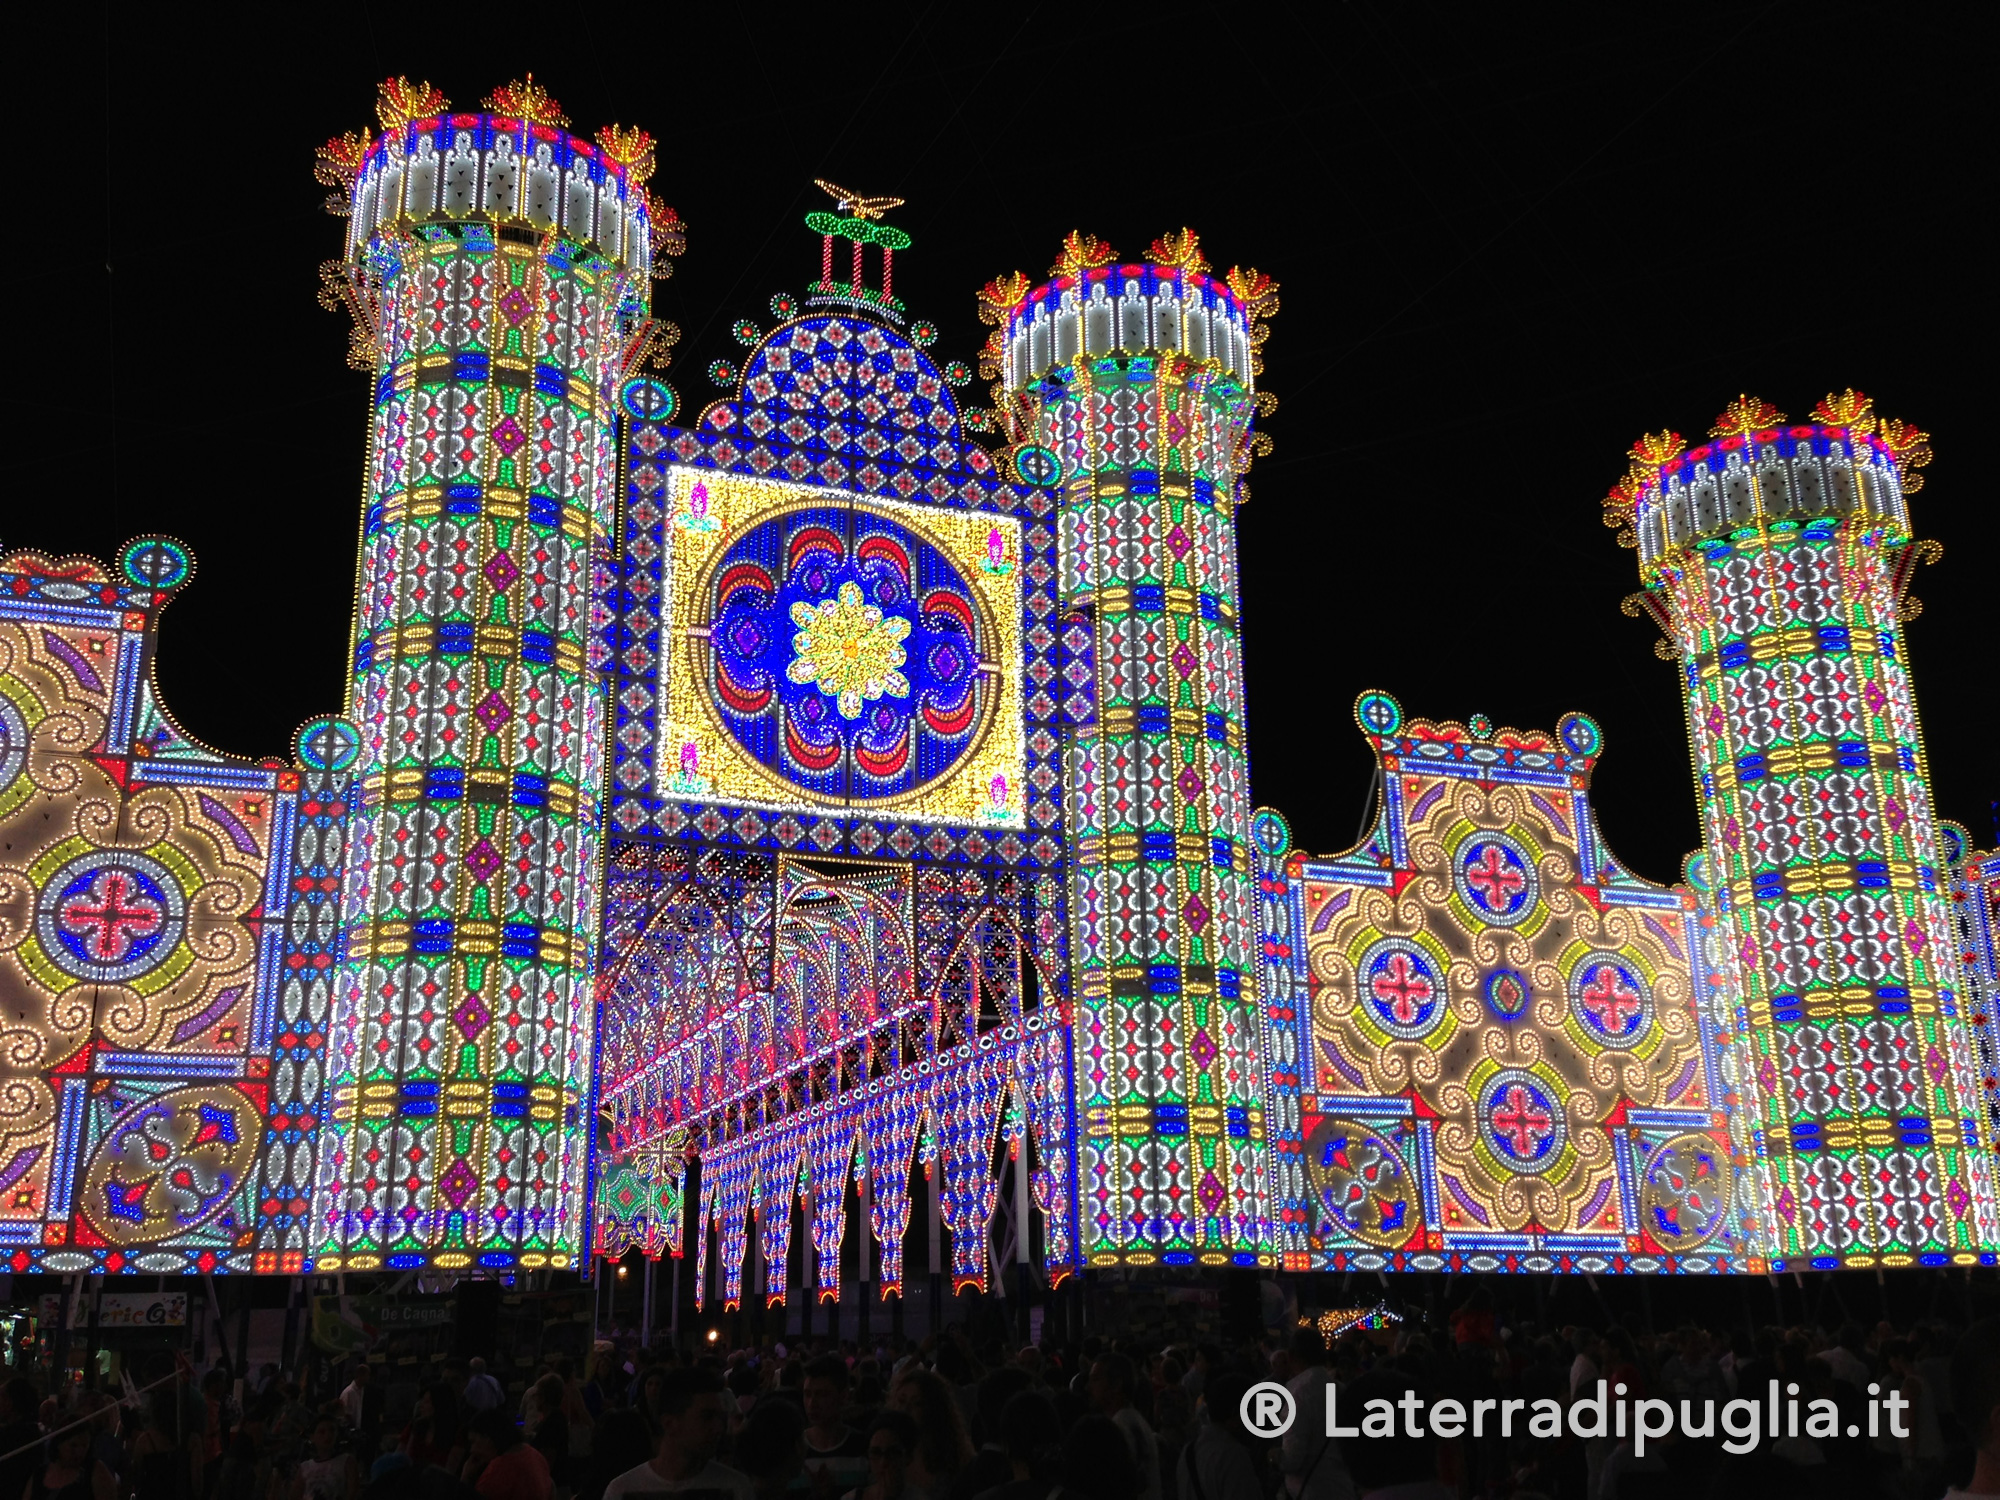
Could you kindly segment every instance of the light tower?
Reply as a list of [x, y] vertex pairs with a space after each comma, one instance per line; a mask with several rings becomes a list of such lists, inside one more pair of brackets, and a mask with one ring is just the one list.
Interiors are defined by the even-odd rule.
[[1045, 286], [1005, 277], [982, 292], [982, 316], [995, 325], [985, 353], [1021, 478], [1058, 491], [1064, 642], [1070, 684], [1094, 692], [1094, 708], [1071, 725], [1065, 772], [1075, 885], [1073, 962], [1080, 1206], [1085, 1258], [1091, 1263], [1276, 1264], [1268, 1210], [1255, 997], [1255, 920], [1234, 519], [1250, 454], [1264, 318], [1277, 311], [1276, 284], [1252, 270], [1212, 276], [1194, 235], [1187, 230], [1155, 240], [1144, 263], [1119, 264], [1106, 244], [1072, 233]]
[[1746, 396], [1728, 406], [1705, 443], [1690, 450], [1670, 431], [1640, 439], [1629, 475], [1606, 499], [1607, 518], [1638, 551], [1645, 591], [1627, 603], [1655, 615], [1680, 662], [1723, 955], [1734, 966], [1735, 1040], [1747, 1044], [1750, 1077], [1740, 1081], [1778, 1265], [1971, 1264], [2000, 1237], [1971, 1037], [1963, 1008], [1941, 858], [1902, 627], [1910, 572], [1936, 545], [1912, 541], [1906, 500], [1930, 454], [1924, 433], [1875, 415], [1853, 391], [1822, 401], [1809, 422], [1789, 425], [1776, 409]]
[[592, 1003], [604, 773], [604, 694], [591, 638], [593, 568], [609, 557], [618, 473], [612, 403], [619, 379], [648, 342], [648, 278], [657, 250], [678, 250], [672, 214], [649, 203], [650, 139], [614, 126], [582, 141], [533, 78], [498, 90], [479, 112], [452, 112], [437, 90], [393, 79], [380, 92], [381, 137], [347, 136], [322, 149], [321, 179], [343, 190], [351, 222], [345, 260], [328, 267], [327, 288], [355, 313], [354, 361], [374, 373], [348, 713], [359, 732], [356, 804], [345, 873], [346, 955], [328, 1048], [329, 1101], [314, 1209], [321, 1268], [564, 1266], [580, 1252], [591, 1133]]

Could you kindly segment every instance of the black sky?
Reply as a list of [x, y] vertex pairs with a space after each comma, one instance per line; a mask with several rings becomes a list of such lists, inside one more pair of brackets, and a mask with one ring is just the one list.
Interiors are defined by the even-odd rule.
[[1389, 689], [1415, 714], [1545, 727], [1581, 708], [1606, 728], [1597, 799], [1611, 845], [1642, 874], [1671, 880], [1698, 830], [1674, 670], [1652, 654], [1654, 628], [1617, 610], [1638, 581], [1596, 507], [1637, 433], [1667, 425], [1695, 437], [1740, 389], [1802, 416], [1825, 391], [1854, 384], [1936, 436], [1918, 527], [1946, 550], [1915, 586], [1928, 607], [1909, 634], [1940, 809], [1990, 843], [2000, 782], [1993, 637], [1996, 510], [1973, 455], [1994, 443], [1991, 51], [1973, 6], [1486, 6], [1410, 3], [1167, 7], [432, 7], [352, 4], [312, 31], [255, 14], [131, 12], [16, 38], [16, 455], [0, 542], [107, 556], [129, 534], [164, 530], [193, 544], [200, 573], [166, 617], [159, 674], [170, 708], [199, 737], [237, 754], [282, 754], [297, 723], [340, 704], [357, 534], [366, 378], [344, 368], [345, 327], [314, 304], [318, 268], [342, 238], [310, 170], [320, 140], [371, 121], [375, 81], [394, 72], [431, 79], [463, 106], [530, 68], [585, 132], [614, 119], [660, 138], [656, 191], [690, 224], [690, 250], [654, 305], [687, 333], [670, 378], [693, 406], [712, 398], [707, 363], [741, 353], [727, 331], [816, 270], [813, 176], [907, 198], [897, 292], [942, 327], [941, 358], [975, 356], [974, 289], [1004, 269], [1045, 272], [1064, 230], [1083, 227], [1134, 257], [1162, 230], [1191, 224], [1218, 265], [1255, 264], [1283, 283], [1263, 385], [1281, 398], [1241, 528], [1255, 795], [1288, 813], [1305, 848], [1331, 852], [1351, 842], [1371, 772], [1348, 708], [1363, 687]]

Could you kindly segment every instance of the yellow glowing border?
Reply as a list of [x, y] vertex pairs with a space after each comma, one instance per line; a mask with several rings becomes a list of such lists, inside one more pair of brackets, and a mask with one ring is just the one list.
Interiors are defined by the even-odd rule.
[[[667, 471], [660, 703], [655, 792], [664, 799], [823, 815], [846, 813], [892, 819], [1022, 829], [1026, 809], [1021, 570], [1024, 561], [1019, 520], [995, 512], [921, 506], [840, 490], [699, 468], [672, 466]], [[816, 798], [748, 756], [727, 731], [701, 685], [706, 663], [704, 591], [717, 558], [750, 527], [783, 511], [826, 505], [854, 507], [904, 526], [956, 561], [992, 631], [999, 689], [977, 744], [952, 770], [908, 793], [884, 799]], [[1011, 566], [997, 574], [978, 565], [996, 528]], [[680, 775], [680, 746], [693, 742], [700, 758], [694, 782]], [[696, 525], [687, 498], [697, 480], [707, 486], [706, 510]], [[1005, 806], [992, 802], [994, 776], [1006, 777]]]

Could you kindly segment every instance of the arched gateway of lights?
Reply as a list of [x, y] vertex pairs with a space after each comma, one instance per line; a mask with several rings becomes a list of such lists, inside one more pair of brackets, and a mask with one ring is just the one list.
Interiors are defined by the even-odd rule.
[[1006, 275], [979, 291], [991, 408], [960, 405], [971, 370], [927, 353], [939, 334], [893, 295], [894, 203], [836, 192], [815, 281], [734, 327], [746, 356], [710, 368], [723, 396], [692, 412], [659, 374], [672, 334], [648, 319], [648, 286], [684, 248], [679, 220], [649, 193], [649, 138], [614, 126], [584, 140], [531, 80], [462, 113], [400, 79], [381, 89], [380, 125], [322, 149], [350, 229], [325, 295], [354, 314], [353, 359], [373, 377], [348, 705], [302, 728], [290, 759], [242, 762], [192, 742], [159, 705], [150, 672], [158, 613], [192, 573], [179, 543], [141, 537], [108, 566], [18, 550], [0, 562], [0, 971], [7, 1078], [0, 1113], [0, 1252], [15, 1270], [150, 1272], [566, 1268], [593, 1254], [692, 1255], [703, 1298], [902, 1289], [913, 1269], [981, 1287], [1009, 1262], [1051, 1282], [1088, 1265], [1696, 1271], [1995, 1262], [1995, 904], [2000, 861], [1934, 817], [1903, 634], [1923, 436], [1848, 391], [1798, 421], [1739, 398], [1701, 442], [1648, 434], [1607, 501], [1684, 691], [1705, 840], [1674, 888], [1637, 879], [1605, 848], [1588, 801], [1600, 730], [1578, 713], [1546, 732], [1413, 718], [1385, 692], [1355, 707], [1381, 768], [1378, 820], [1358, 848], [1316, 859], [1249, 795], [1233, 518], [1271, 397], [1255, 389], [1276, 284], [1254, 270], [1213, 271], [1192, 232], [1164, 235], [1136, 262], [1072, 234], [1045, 284]]

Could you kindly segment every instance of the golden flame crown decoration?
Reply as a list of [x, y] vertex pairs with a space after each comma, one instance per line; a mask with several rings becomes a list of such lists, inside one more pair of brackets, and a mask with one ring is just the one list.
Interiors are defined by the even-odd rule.
[[384, 81], [378, 86], [377, 117], [384, 131], [394, 130], [414, 120], [441, 114], [449, 108], [449, 102], [444, 94], [426, 81], [412, 85], [406, 77], [398, 76]]
[[521, 80], [508, 82], [495, 89], [484, 101], [485, 107], [505, 114], [516, 115], [532, 123], [566, 129], [570, 123], [558, 102], [547, 90], [535, 82], [533, 75], [531, 71]]
[[[1872, 399], [1851, 387], [1824, 397], [1814, 406], [1810, 419], [1821, 426], [1843, 428], [1858, 438], [1873, 438], [1891, 453], [1905, 496], [1921, 489], [1925, 477], [1916, 471], [1932, 460], [1929, 434], [1910, 423], [1874, 415]], [[1620, 546], [1636, 547], [1637, 504], [1648, 488], [1659, 481], [1660, 471], [1680, 457], [1688, 446], [1679, 433], [1664, 430], [1642, 435], [1628, 452], [1628, 467], [1623, 477], [1614, 483], [1601, 502], [1605, 526], [1618, 530]], [[1787, 421], [1785, 414], [1769, 402], [1741, 393], [1724, 408], [1708, 431], [1711, 438], [1745, 437]]]

